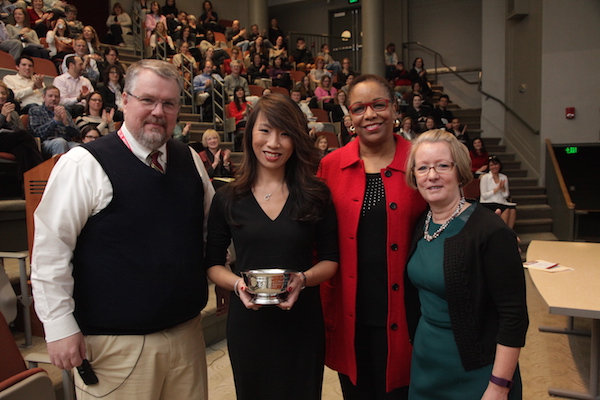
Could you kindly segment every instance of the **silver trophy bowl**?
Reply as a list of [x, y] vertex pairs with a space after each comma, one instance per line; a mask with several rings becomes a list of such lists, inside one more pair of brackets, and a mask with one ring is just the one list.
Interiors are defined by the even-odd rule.
[[242, 271], [241, 274], [247, 287], [247, 291], [255, 296], [252, 300], [254, 304], [267, 305], [275, 305], [281, 303], [280, 295], [286, 293], [292, 274], [297, 271], [275, 268], [268, 269], [257, 269]]

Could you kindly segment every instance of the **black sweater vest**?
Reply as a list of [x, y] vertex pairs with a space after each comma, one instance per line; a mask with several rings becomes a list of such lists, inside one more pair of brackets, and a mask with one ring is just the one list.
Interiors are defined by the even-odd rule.
[[109, 178], [113, 188], [113, 199], [106, 208], [88, 220], [77, 240], [73, 262], [75, 317], [84, 334], [147, 334], [174, 326], [197, 316], [207, 301], [207, 284], [203, 259], [203, 208], [204, 188], [188, 147], [173, 140], [168, 141], [166, 174], [160, 173], [139, 160], [115, 133], [84, 146], [99, 162]]

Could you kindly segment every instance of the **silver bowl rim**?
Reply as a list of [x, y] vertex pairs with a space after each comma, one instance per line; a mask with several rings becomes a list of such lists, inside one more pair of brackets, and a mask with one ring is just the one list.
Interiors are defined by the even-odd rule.
[[268, 268], [264, 269], [254, 269], [242, 271], [241, 270], [241, 274], [246, 275], [264, 275], [273, 276], [283, 274], [287, 274], [296, 273], [297, 271], [289, 269], [273, 268]]

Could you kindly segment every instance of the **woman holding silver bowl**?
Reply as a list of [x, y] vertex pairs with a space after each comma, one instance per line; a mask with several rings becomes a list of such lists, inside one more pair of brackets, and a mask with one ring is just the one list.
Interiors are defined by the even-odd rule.
[[[333, 275], [338, 266], [337, 222], [328, 187], [315, 176], [319, 157], [308, 134], [305, 116], [294, 102], [282, 95], [270, 94], [261, 98], [249, 116], [243, 141], [244, 159], [234, 182], [218, 191], [214, 199], [209, 217], [206, 257], [208, 277], [219, 286], [235, 292], [239, 297], [231, 296], [227, 329], [228, 345], [238, 399], [296, 399], [300, 400], [321, 399], [325, 345], [323, 320], [318, 285]], [[242, 270], [277, 268], [298, 271], [292, 274], [286, 292], [278, 305], [261, 306], [255, 303], [240, 275]], [[225, 267], [226, 252], [232, 238], [237, 258], [233, 272]]]
[[451, 133], [441, 130], [430, 130], [419, 136], [413, 143], [407, 167], [407, 183], [419, 191], [430, 207], [416, 226], [407, 269], [409, 279], [418, 290], [422, 314], [415, 334], [409, 395], [410, 400], [442, 399], [451, 400], [474, 399], [522, 399], [521, 382], [518, 366], [520, 348], [524, 346], [528, 322], [525, 292], [525, 279], [516, 234], [493, 212], [480, 205], [466, 202], [460, 190], [473, 179], [468, 150]]

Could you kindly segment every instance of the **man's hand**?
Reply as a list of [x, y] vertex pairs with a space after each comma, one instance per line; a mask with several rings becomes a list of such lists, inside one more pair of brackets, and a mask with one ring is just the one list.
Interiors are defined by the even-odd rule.
[[33, 82], [33, 89], [39, 89], [43, 88], [43, 85], [44, 75], [38, 74], [35, 75], [34, 74], [32, 78]]
[[80, 366], [82, 362], [86, 357], [86, 348], [83, 334], [80, 332], [60, 340], [48, 343], [47, 348], [52, 364], [61, 369], [65, 369], [69, 370], [75, 367]]
[[65, 110], [63, 106], [58, 106], [57, 104], [54, 109], [54, 118], [57, 122], [61, 122], [64, 118], [65, 114]]

